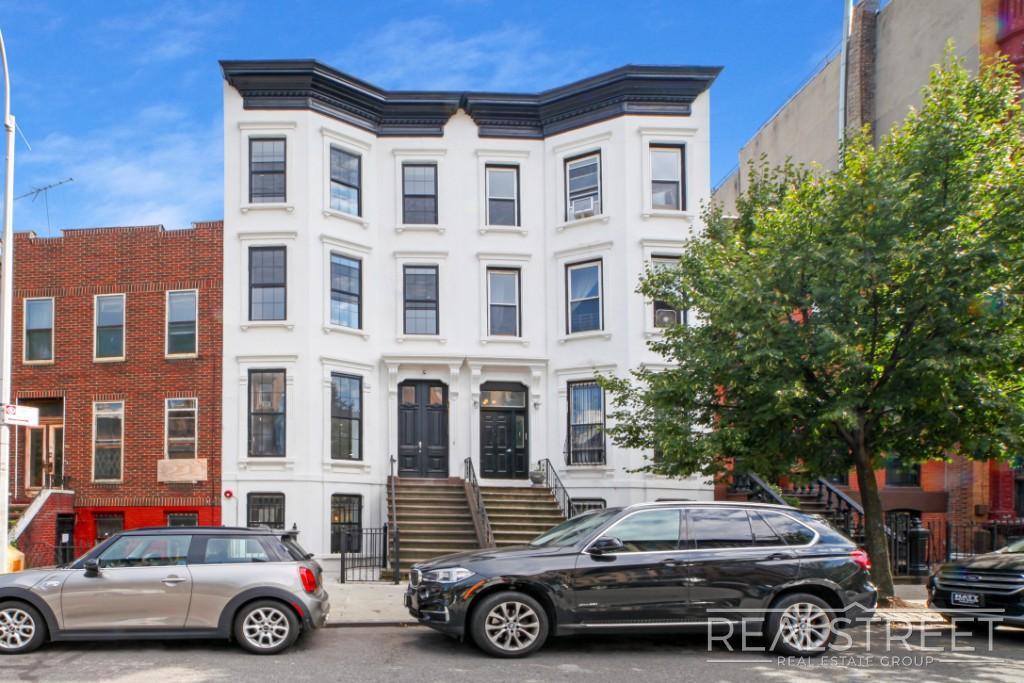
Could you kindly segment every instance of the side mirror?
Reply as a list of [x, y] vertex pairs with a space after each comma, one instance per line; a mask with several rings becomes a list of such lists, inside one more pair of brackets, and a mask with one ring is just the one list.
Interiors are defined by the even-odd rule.
[[591, 554], [597, 556], [608, 554], [613, 554], [624, 550], [624, 545], [620, 539], [613, 537], [601, 537], [594, 542], [587, 551]]
[[99, 563], [97, 559], [88, 559], [83, 562], [84, 576], [89, 577], [96, 577], [100, 575], [99, 567]]

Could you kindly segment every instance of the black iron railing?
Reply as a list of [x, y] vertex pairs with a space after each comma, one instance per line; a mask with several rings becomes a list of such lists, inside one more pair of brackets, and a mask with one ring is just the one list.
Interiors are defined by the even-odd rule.
[[381, 527], [371, 528], [350, 527], [342, 531], [340, 537], [339, 570], [339, 583], [381, 580], [383, 570], [388, 569], [388, 524]]
[[864, 510], [860, 503], [838, 487], [835, 483], [823, 478], [818, 478], [805, 484], [795, 486], [792, 491], [798, 495], [807, 497], [811, 496], [828, 510], [827, 515], [835, 526], [853, 539], [858, 541], [864, 537]]
[[567, 490], [555, 471], [553, 464], [550, 459], [541, 459], [537, 464], [538, 468], [544, 470], [544, 485], [549, 489], [556, 500], [564, 516], [567, 520], [573, 516], [573, 512], [571, 498]]
[[464, 485], [469, 506], [473, 520], [474, 527], [479, 545], [484, 548], [490, 548], [496, 545], [484, 502], [482, 496], [471, 457], [467, 457], [464, 461], [465, 473]]
[[788, 505], [784, 498], [769, 484], [756, 474], [748, 472], [733, 475], [732, 491], [746, 494], [749, 500], [773, 504]]
[[392, 455], [390, 458], [390, 475], [389, 479], [391, 512], [391, 523], [390, 527], [391, 541], [392, 546], [391, 551], [391, 560], [390, 567], [392, 572], [393, 583], [397, 585], [400, 581], [400, 532], [397, 513], [396, 470], [396, 458]]

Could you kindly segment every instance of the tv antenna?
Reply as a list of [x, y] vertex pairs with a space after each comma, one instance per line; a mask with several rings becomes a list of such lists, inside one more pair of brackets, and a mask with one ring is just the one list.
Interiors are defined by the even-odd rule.
[[41, 195], [44, 197], [47, 221], [47, 236], [49, 236], [51, 230], [49, 206], [48, 205], [48, 194], [49, 190], [73, 181], [72, 176], [59, 181], [43, 186], [37, 187], [15, 198], [15, 200], [31, 197], [33, 202]]

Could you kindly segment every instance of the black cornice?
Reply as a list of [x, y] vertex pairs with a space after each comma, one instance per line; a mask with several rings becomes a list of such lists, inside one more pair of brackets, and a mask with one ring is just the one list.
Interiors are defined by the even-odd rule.
[[629, 65], [567, 85], [533, 94], [444, 91], [386, 91], [313, 60], [272, 60], [264, 61], [221, 61], [224, 77], [242, 96], [245, 109], [279, 110], [308, 109], [360, 127], [381, 136], [442, 136], [445, 122], [461, 107], [478, 124], [480, 137], [509, 137], [540, 138], [625, 114], [689, 116], [693, 100], [707, 89], [722, 70], [718, 67], [644, 66]]

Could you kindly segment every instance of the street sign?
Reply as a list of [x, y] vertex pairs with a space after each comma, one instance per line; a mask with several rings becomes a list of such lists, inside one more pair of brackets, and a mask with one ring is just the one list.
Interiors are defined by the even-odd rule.
[[19, 426], [38, 426], [39, 422], [39, 408], [13, 404], [7, 404], [3, 406], [3, 424]]

